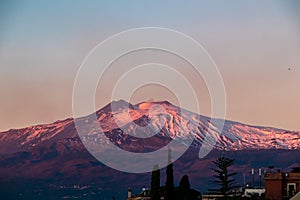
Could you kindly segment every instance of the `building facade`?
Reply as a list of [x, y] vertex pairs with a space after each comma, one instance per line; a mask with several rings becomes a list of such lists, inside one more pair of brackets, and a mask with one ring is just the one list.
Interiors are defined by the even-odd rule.
[[287, 173], [281, 172], [269, 172], [265, 174], [265, 199], [268, 200], [280, 200], [289, 199], [296, 195], [300, 190], [300, 173], [298, 172], [285, 172]]

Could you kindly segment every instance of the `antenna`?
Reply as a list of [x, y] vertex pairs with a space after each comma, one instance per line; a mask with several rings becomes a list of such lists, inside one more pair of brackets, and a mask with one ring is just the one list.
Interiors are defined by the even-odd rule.
[[246, 184], [245, 172], [243, 172], [243, 181], [244, 186], [245, 188]]
[[261, 189], [261, 182], [262, 170], [263, 169], [259, 168], [259, 177], [260, 181], [259, 185]]
[[252, 177], [252, 186], [253, 188], [255, 184], [254, 183], [254, 169], [253, 167], [251, 171]]

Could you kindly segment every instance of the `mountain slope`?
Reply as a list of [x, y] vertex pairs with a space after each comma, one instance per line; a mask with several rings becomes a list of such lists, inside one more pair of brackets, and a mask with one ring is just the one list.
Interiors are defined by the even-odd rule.
[[[173, 105], [168, 102], [144, 102], [136, 105], [132, 105], [124, 101], [120, 100], [109, 104], [96, 112], [97, 117], [97, 121], [106, 135], [115, 144], [127, 150], [136, 151], [142, 151], [147, 148], [154, 150], [164, 145], [175, 137], [180, 140], [184, 141], [189, 136], [194, 135], [195, 139], [194, 145], [201, 147], [204, 137], [208, 134], [216, 138], [218, 142], [214, 148], [229, 150], [266, 149], [300, 149], [300, 132], [290, 131], [273, 128], [252, 126], [226, 120], [221, 135], [218, 134], [219, 130], [210, 123], [210, 119], [182, 109]], [[65, 119], [67, 120], [57, 121], [51, 124], [39, 125], [21, 129], [13, 129], [0, 133], [0, 154], [11, 153], [21, 151], [27, 151], [38, 145], [55, 141], [66, 140], [70, 140], [78, 137], [73, 119]], [[145, 136], [152, 136], [154, 131], [159, 131], [157, 135], [149, 138], [141, 138], [135, 137], [140, 132], [140, 128]], [[80, 119], [83, 123], [90, 118], [89, 116]], [[88, 133], [85, 137], [92, 137], [94, 133]], [[153, 147], [148, 146], [153, 143]]]
[[[107, 137], [116, 145], [126, 150], [134, 152], [144, 152], [153, 151], [164, 146], [174, 138], [182, 142], [193, 134], [195, 139], [191, 146], [183, 156], [174, 163], [175, 182], [178, 182], [182, 175], [189, 174], [192, 186], [201, 191], [205, 191], [210, 187], [211, 167], [211, 162], [219, 156], [225, 154], [236, 159], [236, 163], [233, 170], [239, 173], [237, 179], [242, 184], [243, 173], [247, 175], [251, 169], [261, 167], [266, 168], [271, 165], [277, 168], [286, 169], [300, 165], [298, 158], [300, 150], [300, 133], [273, 128], [252, 126], [230, 121], [225, 121], [224, 128], [220, 137], [215, 126], [211, 123], [209, 118], [181, 109], [167, 102], [144, 102], [136, 105], [132, 105], [124, 101], [117, 101], [109, 104], [96, 112], [96, 120], [92, 123], [99, 123], [103, 130], [100, 135]], [[13, 129], [0, 133], [0, 192], [5, 199], [59, 199], [63, 198], [100, 199], [111, 199], [112, 195], [119, 199], [125, 199], [127, 187], [138, 188], [144, 185], [148, 187], [151, 174], [130, 174], [114, 170], [97, 161], [85, 148], [77, 132], [73, 119], [67, 119], [48, 124], [33, 126], [21, 129]], [[198, 151], [203, 144], [203, 140], [206, 134], [216, 137], [218, 142], [212, 152], [202, 159], [198, 159]], [[97, 132], [90, 131], [81, 137], [84, 139], [96, 139]], [[92, 119], [90, 115], [79, 119], [79, 123], [88, 126]], [[136, 137], [141, 133], [149, 138], [142, 138]], [[162, 180], [164, 180], [164, 174], [162, 169]], [[154, 130], [159, 133], [153, 136]]]

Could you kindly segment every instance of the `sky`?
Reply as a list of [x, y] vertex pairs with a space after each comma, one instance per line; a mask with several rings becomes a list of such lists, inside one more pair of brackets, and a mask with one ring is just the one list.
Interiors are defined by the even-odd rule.
[[[1, 132], [13, 128], [19, 128], [37, 124], [48, 123], [72, 116], [72, 91], [77, 71], [84, 59], [95, 46], [112, 35], [128, 29], [143, 27], [161, 27], [177, 30], [192, 37], [205, 48], [219, 68], [224, 82], [227, 100], [227, 108], [226, 118], [232, 120], [254, 125], [269, 126], [291, 130], [300, 130], [300, 36], [300, 3], [296, 0], [236, 1], [238, 0], [214, 1], [142, 1], [138, 0], [126, 1], [43, 1], [16, 1], [2, 0], [0, 4], [0, 128]], [[177, 100], [169, 89], [155, 85], [140, 87], [130, 99], [134, 103], [149, 100], [168, 100], [176, 104]], [[123, 64], [120, 60], [107, 74], [105, 79], [100, 84], [96, 96], [96, 107], [100, 108], [110, 102], [111, 98], [110, 93], [113, 83], [110, 78], [119, 72], [118, 68]], [[201, 114], [209, 115], [211, 111], [209, 95], [204, 84], [200, 77], [197, 95], [202, 105]], [[153, 52], [143, 52], [141, 56], [155, 56]], [[185, 65], [185, 63], [178, 61], [173, 65]], [[187, 74], [192, 73], [187, 66]]]

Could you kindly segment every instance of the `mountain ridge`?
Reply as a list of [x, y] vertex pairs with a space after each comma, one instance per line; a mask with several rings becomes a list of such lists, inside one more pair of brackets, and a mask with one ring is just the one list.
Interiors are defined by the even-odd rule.
[[[16, 128], [12, 128], [1, 130], [0, 129], [0, 134], [4, 132], [6, 132], [16, 130], [25, 129], [30, 127], [46, 125], [53, 124], [57, 122], [59, 122], [69, 120], [74, 120], [74, 118], [69, 116], [70, 117], [67, 116], [66, 118], [56, 119], [58, 120], [48, 122], [44, 122], [36, 123], [32, 125], [24, 126]], [[282, 130], [292, 132], [300, 132], [300, 130], [294, 130], [281, 127], [282, 128], [277, 127], [273, 125], [261, 125], [251, 124], [246, 122], [242, 122], [238, 120], [232, 119], [225, 119], [225, 121], [230, 122], [238, 123], [244, 125], [260, 128], [268, 128]], [[113, 102], [117, 103], [121, 101], [121, 102], [125, 102], [132, 106], [136, 106], [142, 103], [147, 103], [147, 101], [143, 101], [135, 104], [132, 104], [123, 99], [119, 99], [121, 100], [114, 100], [111, 102], [106, 104], [101, 108], [96, 111], [98, 111], [108, 106], [109, 107]], [[177, 106], [166, 100], [162, 101], [148, 101], [150, 102], [159, 103], [163, 103], [165, 102], [172, 105]], [[181, 109], [197, 114], [201, 116], [206, 117], [205, 115], [199, 114], [184, 108]], [[213, 118], [216, 119], [221, 119], [219, 118]]]
[[[168, 139], [179, 136], [183, 139], [193, 133], [197, 144], [200, 147], [206, 134], [210, 134], [217, 138], [218, 142], [215, 148], [222, 148], [229, 150], [256, 149], [269, 149], [273, 148], [278, 149], [300, 149], [300, 132], [268, 127], [249, 125], [229, 120], [225, 120], [224, 126], [221, 134], [219, 135], [220, 130], [218, 130], [210, 122], [210, 118], [198, 114], [181, 108], [172, 104], [168, 101], [150, 102], [142, 102], [134, 105], [121, 99], [110, 103], [95, 112], [99, 124], [102, 128], [104, 133], [108, 136], [117, 133], [126, 136], [126, 133], [133, 133], [138, 130], [139, 126], [150, 126], [144, 129], [146, 134], [150, 134], [153, 126], [155, 130], [160, 130], [158, 134]], [[11, 129], [0, 133], [0, 153], [5, 153], [5, 148], [9, 152], [15, 152], [33, 147], [43, 142], [58, 139], [74, 138], [78, 137], [73, 117], [62, 120], [58, 120], [53, 123], [30, 126], [25, 128], [17, 129]], [[117, 145], [123, 142], [119, 137], [119, 140], [113, 142]], [[88, 120], [88, 117], [94, 115], [92, 114], [81, 119]], [[13, 147], [20, 147], [20, 149], [10, 150]]]
[[[174, 173], [176, 183], [183, 174], [189, 174], [191, 183], [200, 191], [206, 191], [210, 186], [212, 161], [222, 155], [234, 158], [236, 162], [232, 170], [238, 173], [237, 179], [241, 184], [244, 178], [242, 174], [246, 174], [246, 179], [251, 180], [250, 172], [251, 168], [267, 168], [272, 165], [278, 169], [287, 170], [300, 165], [298, 157], [300, 151], [299, 144], [300, 133], [267, 127], [258, 127], [225, 120], [223, 135], [219, 136], [217, 146], [205, 157], [199, 160], [198, 153], [206, 133], [218, 135], [214, 130], [214, 126], [210, 126], [210, 118], [184, 110], [179, 114], [178, 107], [166, 102], [144, 102], [133, 105], [124, 101], [120, 103], [114, 102], [116, 110], [111, 112], [111, 103], [96, 111], [96, 122], [106, 128], [105, 135], [114, 145], [131, 152], [149, 152], [158, 149], [167, 144], [173, 139], [175, 133], [181, 141], [190, 134], [195, 134], [195, 140], [189, 148], [179, 159], [174, 162]], [[148, 187], [151, 173], [134, 174], [117, 171], [105, 165], [93, 157], [84, 146], [82, 139], [95, 136], [91, 131], [85, 136], [79, 137], [73, 118], [63, 120], [58, 120], [53, 123], [31, 126], [21, 129], [13, 129], [0, 133], [0, 193], [9, 199], [59, 199], [69, 197], [88, 199], [98, 199], [109, 200], [113, 194], [118, 199], [126, 199], [126, 192], [128, 187], [139, 188], [144, 185]], [[139, 125], [146, 130], [145, 135], [150, 134], [152, 129], [161, 125], [160, 121], [165, 122], [157, 135], [145, 138], [134, 137]], [[124, 125], [119, 127], [114, 121], [114, 117], [119, 116]], [[88, 125], [85, 120], [93, 120], [89, 116], [78, 119], [84, 125]], [[286, 141], [287, 145], [277, 144], [277, 143]], [[110, 159], [116, 159], [109, 154], [106, 154]], [[127, 112], [131, 118], [125, 117]], [[180, 125], [181, 119], [184, 126]], [[152, 114], [147, 111], [151, 110]]]

